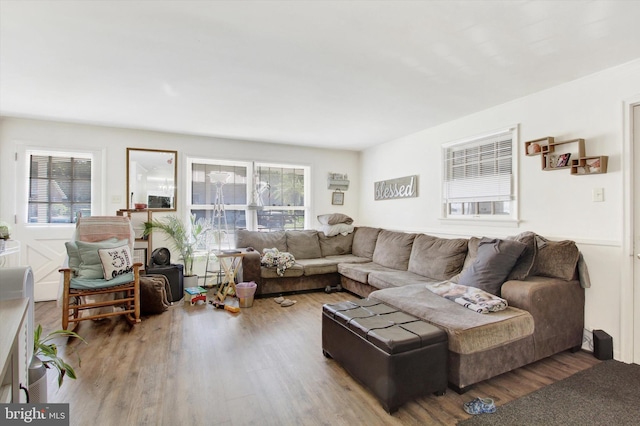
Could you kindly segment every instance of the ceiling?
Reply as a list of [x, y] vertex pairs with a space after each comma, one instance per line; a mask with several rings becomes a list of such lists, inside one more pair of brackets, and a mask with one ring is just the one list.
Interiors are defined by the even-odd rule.
[[41, 118], [75, 122], [311, 146], [359, 150], [422, 130], [640, 57], [640, 1], [62, 1], [0, 1], [0, 115]]

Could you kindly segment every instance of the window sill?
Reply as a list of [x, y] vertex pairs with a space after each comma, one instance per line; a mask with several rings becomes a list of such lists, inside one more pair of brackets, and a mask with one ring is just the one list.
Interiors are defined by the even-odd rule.
[[481, 217], [483, 216], [469, 216], [471, 217], [441, 218], [438, 220], [444, 225], [472, 225], [479, 226], [502, 227], [508, 227], [515, 228], [519, 227], [519, 220], [511, 218]]

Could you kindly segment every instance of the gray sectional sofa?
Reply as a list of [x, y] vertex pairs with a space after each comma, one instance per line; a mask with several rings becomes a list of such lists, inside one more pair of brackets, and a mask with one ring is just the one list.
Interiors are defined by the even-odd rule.
[[[448, 379], [451, 387], [461, 392], [473, 384], [568, 349], [579, 349], [582, 342], [584, 319], [584, 283], [580, 279], [581, 255], [572, 241], [554, 242], [529, 232], [505, 239], [471, 238], [446, 239], [428, 235], [400, 232], [368, 227], [356, 227], [353, 233], [331, 237], [312, 230], [265, 233], [239, 230], [237, 237], [237, 248], [254, 248], [243, 258], [243, 280], [257, 282], [257, 295], [274, 295], [339, 285], [358, 296], [376, 299], [422, 319], [444, 330], [448, 336]], [[427, 285], [446, 281], [480, 287], [508, 300], [508, 309], [481, 315], [427, 289]], [[294, 255], [296, 262], [280, 276], [274, 269], [260, 266], [260, 253], [266, 248], [274, 248]]]

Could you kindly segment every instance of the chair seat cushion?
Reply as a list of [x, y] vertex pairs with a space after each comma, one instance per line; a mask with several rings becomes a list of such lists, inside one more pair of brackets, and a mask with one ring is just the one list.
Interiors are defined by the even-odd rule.
[[96, 289], [112, 287], [125, 284], [134, 281], [134, 273], [128, 273], [109, 280], [101, 279], [95, 279], [73, 278], [70, 279], [70, 288], [78, 290], [92, 290]]

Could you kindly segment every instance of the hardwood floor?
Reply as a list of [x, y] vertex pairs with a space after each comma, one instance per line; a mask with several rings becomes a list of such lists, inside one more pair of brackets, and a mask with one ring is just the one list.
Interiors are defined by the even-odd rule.
[[[492, 397], [499, 406], [598, 363], [591, 354], [565, 352], [481, 383], [462, 396], [449, 389], [442, 397], [430, 395], [406, 404], [392, 415], [387, 414], [372, 395], [333, 361], [324, 357], [321, 348], [321, 308], [322, 304], [355, 299], [348, 293], [326, 294], [322, 292], [287, 296], [298, 301], [294, 306], [282, 308], [270, 298], [256, 299], [253, 306], [235, 314], [206, 305], [190, 306], [180, 302], [163, 314], [144, 317], [142, 323], [131, 329], [122, 316], [98, 322], [80, 322], [75, 331], [88, 341], [86, 345], [76, 339], [58, 339], [59, 350], [76, 369], [78, 380], [66, 380], [59, 390], [53, 372], [48, 375], [48, 402], [70, 402], [70, 420], [72, 425], [262, 425], [453, 425], [469, 416], [462, 410], [462, 404], [478, 396]], [[60, 328], [61, 311], [54, 302], [36, 302], [35, 319], [47, 332]], [[80, 366], [74, 352], [82, 358]]]

